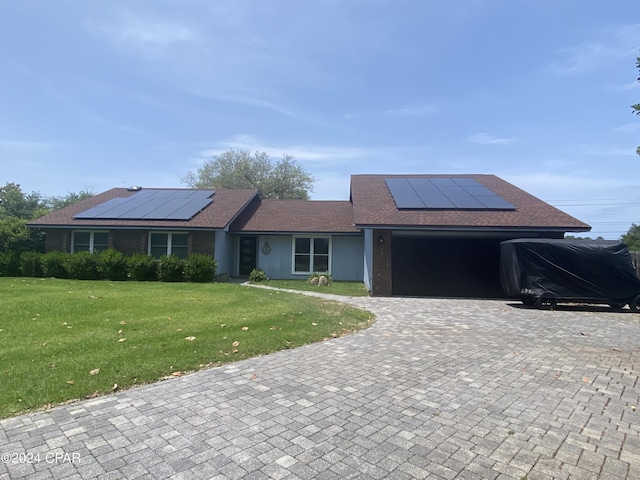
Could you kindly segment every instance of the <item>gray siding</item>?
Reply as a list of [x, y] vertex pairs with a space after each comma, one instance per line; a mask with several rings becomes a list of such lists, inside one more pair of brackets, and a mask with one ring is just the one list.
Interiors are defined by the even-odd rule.
[[278, 279], [292, 279], [301, 277], [291, 275], [292, 237], [288, 235], [260, 235], [258, 238], [257, 253], [257, 262], [258, 268], [263, 270], [269, 278]]
[[[307, 279], [307, 274], [296, 275], [292, 274], [292, 235], [259, 235], [258, 240], [258, 257], [257, 264], [271, 279]], [[363, 281], [363, 239], [362, 235], [344, 236], [332, 236], [331, 275], [334, 280], [347, 281]], [[264, 248], [267, 243], [269, 248]]]
[[233, 244], [234, 239], [228, 235], [225, 231], [219, 230], [215, 232], [215, 249], [214, 256], [217, 262], [217, 274], [227, 274], [232, 275], [233, 273], [231, 261], [233, 257]]
[[364, 250], [364, 239], [362, 235], [356, 236], [334, 236], [332, 243], [333, 247], [331, 277], [337, 281], [363, 281], [364, 277], [363, 272], [364, 268], [363, 264]]

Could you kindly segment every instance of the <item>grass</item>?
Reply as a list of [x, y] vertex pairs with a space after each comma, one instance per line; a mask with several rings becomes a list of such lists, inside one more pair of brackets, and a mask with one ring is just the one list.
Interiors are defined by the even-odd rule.
[[251, 288], [232, 284], [154, 283], [83, 281], [52, 279], [0, 278], [0, 418], [82, 398], [90, 397], [225, 363], [340, 336], [370, 326], [373, 316], [369, 313], [337, 303], [290, 293]]
[[305, 291], [310, 291], [345, 296], [368, 296], [369, 293], [365, 285], [361, 282], [341, 282], [343, 281], [333, 282], [327, 286], [312, 285], [306, 280], [266, 280], [268, 281], [254, 282], [255, 284], [281, 288]]

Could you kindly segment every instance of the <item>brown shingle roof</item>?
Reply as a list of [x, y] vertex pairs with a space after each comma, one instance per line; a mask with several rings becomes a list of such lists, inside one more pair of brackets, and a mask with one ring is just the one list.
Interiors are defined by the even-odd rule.
[[241, 214], [231, 227], [230, 231], [241, 232], [259, 232], [316, 233], [356, 233], [360, 231], [353, 226], [353, 208], [351, 203], [347, 201], [316, 201], [294, 200], [263, 200], [256, 209], [249, 209]]
[[[502, 228], [568, 231], [588, 231], [591, 227], [584, 223], [494, 175], [468, 174], [464, 175], [351, 175], [351, 197], [354, 207], [354, 221], [357, 227], [369, 226], [392, 227], [441, 228], [446, 229], [459, 227], [473, 229], [491, 228], [490, 229]], [[517, 210], [398, 210], [385, 182], [387, 178], [439, 178], [472, 178], [497, 194], [515, 206]]]
[[95, 196], [39, 218], [29, 223], [28, 226], [87, 228], [91, 227], [152, 228], [159, 228], [220, 229], [225, 228], [252, 199], [257, 196], [257, 190], [239, 189], [235, 190], [229, 189], [216, 190], [212, 202], [199, 213], [189, 220], [128, 220], [106, 219], [74, 219], [74, 215], [114, 198], [123, 198], [137, 193], [124, 188], [114, 188]]

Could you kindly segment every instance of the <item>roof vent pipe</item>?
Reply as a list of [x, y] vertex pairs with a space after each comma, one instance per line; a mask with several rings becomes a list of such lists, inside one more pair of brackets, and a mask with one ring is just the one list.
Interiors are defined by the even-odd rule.
[[127, 191], [139, 191], [143, 188], [142, 187], [137, 185], [133, 185], [128, 188], [127, 187]]

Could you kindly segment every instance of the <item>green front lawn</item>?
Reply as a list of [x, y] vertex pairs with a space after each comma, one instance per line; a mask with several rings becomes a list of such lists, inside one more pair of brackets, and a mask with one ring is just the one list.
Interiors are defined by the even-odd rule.
[[233, 284], [159, 283], [116, 282], [21, 278], [0, 278], [0, 418], [76, 399], [89, 397], [225, 363], [340, 336], [369, 326], [373, 320], [372, 314], [337, 303], [291, 293], [252, 288]]
[[311, 285], [308, 280], [268, 280], [259, 282], [251, 282], [254, 284], [288, 289], [317, 292], [345, 296], [367, 296], [370, 294], [362, 282], [341, 282], [343, 281], [333, 282], [327, 286]]

